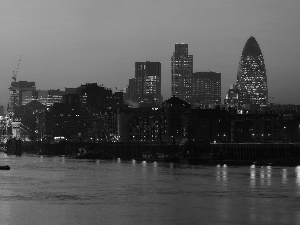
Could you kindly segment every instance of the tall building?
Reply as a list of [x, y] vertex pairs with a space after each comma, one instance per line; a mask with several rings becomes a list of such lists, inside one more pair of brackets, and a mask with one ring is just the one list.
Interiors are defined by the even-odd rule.
[[9, 88], [10, 92], [10, 99], [9, 110], [10, 112], [14, 112], [15, 108], [21, 105], [22, 103], [22, 93], [26, 91], [36, 91], [35, 82], [20, 81], [16, 82], [16, 81], [11, 83], [11, 87]]
[[[242, 52], [239, 64], [237, 75], [237, 84], [241, 94], [245, 97], [240, 99], [241, 104], [250, 104], [257, 105], [261, 108], [266, 106], [268, 102], [268, 95], [267, 80], [266, 71], [265, 67], [264, 60], [261, 50], [255, 38], [251, 36], [247, 41]], [[250, 102], [247, 102], [247, 99], [250, 99]]]
[[191, 78], [193, 71], [193, 55], [189, 55], [188, 52], [188, 44], [180, 43], [176, 43], [175, 46], [175, 52], [174, 52], [172, 57], [171, 58], [171, 75], [172, 73], [171, 92], [172, 96], [176, 96], [181, 99], [186, 101], [189, 102], [191, 101]]
[[144, 107], [160, 107], [161, 105], [162, 100], [161, 91], [161, 63], [159, 62], [153, 62], [147, 61], [145, 62], [135, 62], [135, 78], [136, 98], [139, 105], [139, 106]]
[[191, 86], [192, 90], [191, 97], [191, 102], [193, 106], [201, 106], [199, 107], [206, 105], [217, 105], [221, 104], [221, 73], [215, 72], [210, 72], [197, 72], [192, 74]]

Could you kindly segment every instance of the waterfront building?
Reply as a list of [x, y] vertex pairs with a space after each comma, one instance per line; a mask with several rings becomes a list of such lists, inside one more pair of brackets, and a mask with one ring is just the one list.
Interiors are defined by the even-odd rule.
[[124, 108], [123, 99], [123, 92], [119, 91], [112, 93], [112, 90], [96, 84], [97, 83], [82, 85], [77, 88], [66, 88], [62, 103], [56, 103], [50, 108], [49, 115], [46, 119], [46, 124], [51, 124], [45, 126], [51, 129], [46, 131], [47, 134], [51, 134], [52, 137], [63, 137], [68, 139], [77, 140], [79, 139], [83, 142], [110, 142], [117, 139], [117, 112], [122, 110]]
[[188, 52], [188, 44], [182, 43], [176, 43], [175, 46], [175, 52], [174, 52], [172, 57], [171, 58], [171, 77], [172, 75], [171, 82], [171, 94], [172, 96], [176, 96], [181, 99], [189, 103], [191, 102], [191, 82], [192, 78], [191, 78], [193, 71], [193, 55], [189, 55]]
[[231, 124], [232, 116], [229, 112], [225, 110], [215, 109], [202, 109], [196, 108], [198, 109], [191, 109], [184, 113], [183, 118], [183, 137], [189, 142], [212, 143], [220, 143], [218, 142], [225, 143], [231, 141]]
[[148, 61], [144, 62], [135, 62], [135, 87], [136, 93], [135, 91], [137, 103], [139, 104], [139, 107], [161, 107], [162, 98], [161, 93], [161, 63], [159, 62], [153, 62]]
[[191, 85], [192, 90], [191, 95], [191, 102], [194, 108], [195, 107], [200, 107], [202, 108], [206, 105], [213, 105], [213, 106], [222, 104], [221, 103], [221, 73], [215, 72], [210, 72], [197, 72], [192, 74]]
[[20, 81], [16, 82], [16, 81], [11, 83], [11, 87], [9, 88], [10, 92], [10, 97], [9, 112], [14, 112], [17, 106], [18, 108], [22, 103], [22, 93], [26, 91], [36, 91], [35, 82]]
[[266, 72], [263, 55], [261, 50], [255, 38], [251, 36], [247, 41], [243, 49], [239, 64], [237, 75], [237, 84], [240, 91], [242, 95], [241, 95], [239, 100], [241, 105], [245, 104], [249, 104], [258, 105], [261, 109], [267, 105], [268, 101], [268, 96], [267, 79]]
[[162, 143], [165, 138], [166, 131], [165, 126], [165, 120], [163, 110], [161, 109], [145, 107], [140, 107], [138, 108], [133, 108], [129, 109], [126, 113], [122, 113], [118, 114], [118, 141], [121, 142], [146, 143]]
[[189, 104], [185, 101], [175, 96], [172, 96], [171, 98], [165, 101], [164, 106], [165, 111], [166, 115], [166, 133], [167, 137], [171, 143], [175, 144], [176, 143], [181, 143], [185, 141], [183, 137], [184, 137], [183, 122], [182, 118], [183, 114], [191, 108], [191, 105]]

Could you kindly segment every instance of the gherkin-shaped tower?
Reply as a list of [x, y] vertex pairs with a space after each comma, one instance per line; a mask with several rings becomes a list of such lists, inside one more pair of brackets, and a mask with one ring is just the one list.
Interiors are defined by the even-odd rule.
[[237, 83], [241, 93], [242, 99], [240, 99], [242, 104], [252, 103], [258, 105], [262, 107], [266, 106], [268, 102], [268, 95], [267, 80], [266, 71], [265, 67], [264, 60], [261, 50], [255, 38], [251, 36], [247, 41], [244, 47], [240, 60], [237, 75]]

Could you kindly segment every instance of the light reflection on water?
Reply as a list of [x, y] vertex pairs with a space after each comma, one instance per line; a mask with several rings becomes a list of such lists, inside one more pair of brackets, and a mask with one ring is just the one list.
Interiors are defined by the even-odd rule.
[[299, 197], [300, 195], [300, 166], [297, 166], [295, 169], [296, 177], [297, 191], [298, 189], [297, 194]]
[[284, 168], [267, 166], [235, 167], [221, 165], [215, 166], [197, 166], [158, 162], [152, 162], [132, 160], [126, 161], [119, 159], [110, 161], [94, 160], [78, 160], [65, 157], [41, 157], [33, 156], [11, 157], [0, 155], [0, 164], [8, 164], [12, 167], [10, 171], [1, 171], [0, 176], [1, 185], [0, 192], [0, 224], [128, 224], [296, 224], [300, 222], [300, 203], [296, 197], [300, 197], [300, 167], [292, 168]]
[[287, 169], [285, 168], [283, 169], [282, 170], [282, 182], [283, 184], [287, 184]]
[[256, 184], [256, 170], [255, 165], [252, 165], [250, 168], [250, 184], [251, 188], [255, 188]]

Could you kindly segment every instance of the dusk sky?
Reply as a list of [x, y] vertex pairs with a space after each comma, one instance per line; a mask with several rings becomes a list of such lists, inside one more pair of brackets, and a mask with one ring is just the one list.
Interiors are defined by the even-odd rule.
[[162, 92], [164, 99], [169, 99], [171, 91], [171, 57], [175, 47], [175, 43], [187, 43], [189, 47], [189, 54], [194, 55], [194, 72], [213, 70], [222, 73], [222, 101], [231, 83], [235, 83], [238, 65], [243, 48], [248, 38], [254, 36], [261, 48], [265, 61], [268, 83], [270, 101], [277, 103], [300, 104], [300, 24], [300, 0], [150, 0], [30, 0], [1, 0], [0, 15], [1, 34], [0, 39], [0, 103], [6, 105], [9, 100], [9, 89], [15, 69], [21, 54], [22, 58], [17, 80], [35, 81], [37, 89], [62, 89], [76, 87], [86, 83], [97, 83], [108, 88], [122, 90], [128, 85], [128, 79], [134, 76], [134, 61], [157, 61], [162, 63]]

